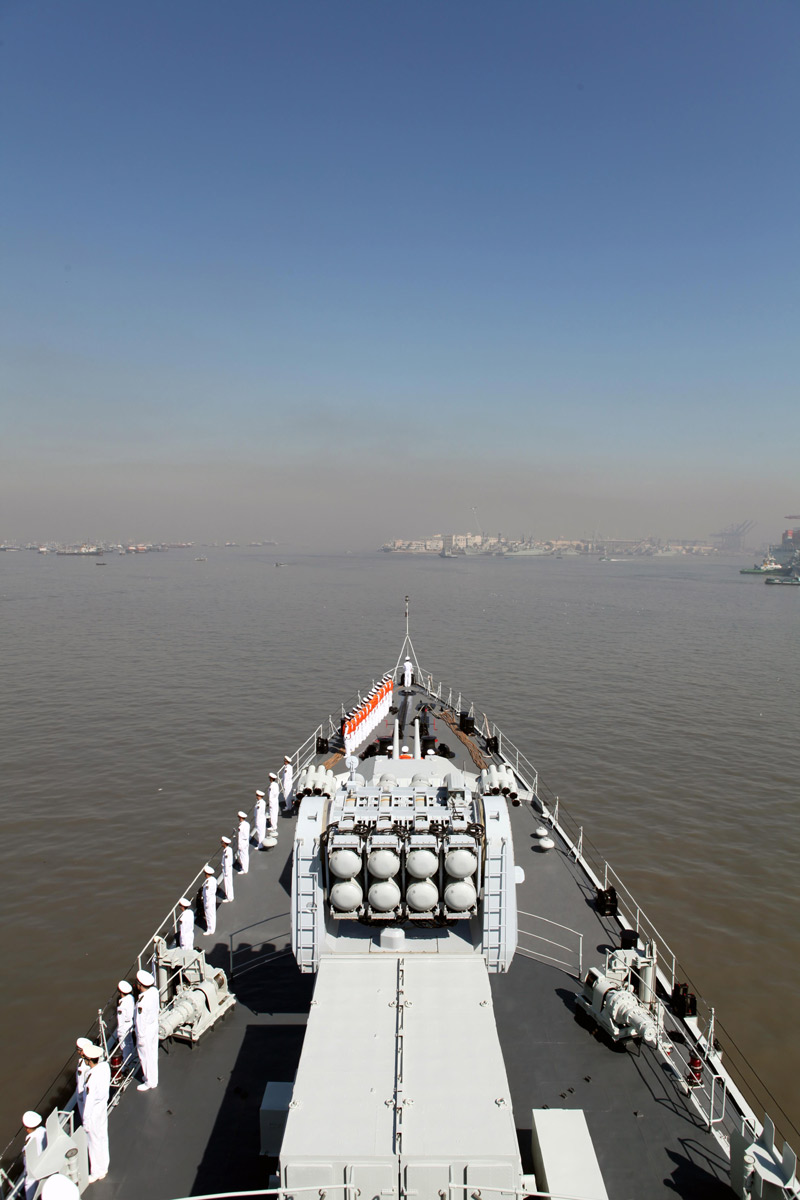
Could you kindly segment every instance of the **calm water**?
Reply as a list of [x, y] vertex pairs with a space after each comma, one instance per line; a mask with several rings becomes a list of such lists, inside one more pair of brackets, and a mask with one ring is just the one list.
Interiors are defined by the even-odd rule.
[[475, 700], [520, 745], [636, 894], [795, 1124], [800, 1125], [800, 1043], [793, 1015], [800, 988], [798, 779], [800, 775], [800, 590], [772, 588], [738, 573], [739, 561], [665, 559], [618, 563], [579, 560], [426, 559], [377, 554], [337, 558], [291, 556], [276, 570], [273, 550], [218, 549], [198, 564], [192, 550], [95, 560], [0, 553], [0, 612], [3, 634], [2, 740], [3, 1052], [0, 1146], [42, 1092], [136, 953], [270, 770], [343, 700], [395, 662], [403, 635], [403, 595], [412, 596], [412, 637], [422, 665]]

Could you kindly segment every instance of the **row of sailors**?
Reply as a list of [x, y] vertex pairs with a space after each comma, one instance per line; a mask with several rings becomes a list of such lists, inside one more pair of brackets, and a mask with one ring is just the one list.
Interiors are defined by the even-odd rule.
[[[143, 1080], [138, 1086], [139, 1091], [153, 1090], [158, 1086], [158, 1023], [160, 1004], [154, 975], [141, 969], [136, 975], [137, 993], [135, 1000], [133, 985], [125, 979], [119, 981], [116, 1037], [122, 1070], [137, 1054]], [[75, 1103], [86, 1137], [89, 1160], [89, 1183], [105, 1178], [109, 1168], [108, 1109], [112, 1079], [110, 1066], [103, 1048], [86, 1038], [78, 1038], [76, 1044], [78, 1052]], [[38, 1158], [46, 1147], [46, 1133], [39, 1113], [29, 1110], [22, 1115], [26, 1133], [23, 1150], [25, 1200], [33, 1200], [41, 1178], [35, 1173]], [[40, 1196], [52, 1200], [79, 1195], [77, 1187], [63, 1175], [57, 1174], [47, 1178]]]
[[[289, 757], [285, 756], [280, 781], [277, 773], [270, 771], [268, 792], [257, 790], [252, 826], [245, 811], [239, 810], [236, 837], [236, 861], [241, 874], [249, 873], [249, 859], [251, 843], [259, 850], [273, 847], [278, 836], [278, 816], [280, 810], [289, 811], [294, 807], [293, 764]], [[214, 867], [207, 863], [202, 870], [206, 877], [201, 890], [206, 937], [216, 932], [217, 891], [222, 890], [222, 903], [228, 903], [234, 900], [234, 859], [233, 842], [230, 837], [221, 836], [221, 872], [218, 878]], [[182, 949], [194, 949], [194, 915], [192, 903], [187, 897], [180, 897], [179, 906], [182, 910], [178, 919], [178, 942]]]
[[[137, 1089], [141, 1091], [154, 1090], [158, 1085], [158, 1021], [160, 1005], [154, 975], [141, 969], [137, 974], [137, 998], [135, 1002], [132, 985], [125, 979], [118, 982], [117, 1025], [116, 1034], [123, 1065], [130, 1063], [136, 1051], [143, 1078]], [[76, 1105], [86, 1134], [90, 1166], [89, 1183], [106, 1177], [109, 1168], [108, 1107], [111, 1083], [111, 1070], [102, 1048], [80, 1037], [77, 1041]], [[289, 756], [285, 756], [280, 781], [277, 773], [270, 771], [268, 792], [257, 790], [251, 830], [247, 812], [239, 810], [236, 836], [237, 862], [241, 873], [248, 873], [251, 842], [259, 849], [274, 845], [278, 834], [278, 810], [293, 808], [293, 765]], [[225, 903], [233, 900], [233, 843], [230, 837], [222, 836], [221, 878], [208, 863], [204, 868], [206, 879], [202, 888], [202, 900], [207, 934], [215, 933], [217, 892], [221, 884]], [[40, 1181], [33, 1173], [32, 1148], [40, 1156], [46, 1145], [46, 1134], [40, 1114], [29, 1109], [22, 1117], [26, 1133], [23, 1150], [25, 1200], [33, 1200]], [[177, 939], [181, 949], [194, 949], [195, 921], [192, 901], [184, 896], [178, 901]], [[66, 1200], [80, 1195], [77, 1186], [64, 1175], [56, 1174], [46, 1180], [41, 1193], [42, 1200]]]
[[342, 720], [342, 736], [346, 752], [349, 753], [358, 746], [387, 715], [391, 706], [393, 689], [393, 676], [388, 672], [371, 690], [363, 701]]

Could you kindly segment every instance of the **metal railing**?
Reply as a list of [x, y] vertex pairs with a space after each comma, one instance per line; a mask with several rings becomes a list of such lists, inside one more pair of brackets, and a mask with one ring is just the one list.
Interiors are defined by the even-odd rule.
[[[576, 945], [570, 946], [553, 940], [535, 932], [518, 927], [518, 934], [557, 949], [573, 956], [571, 960], [564, 960], [540, 950], [518, 945], [517, 951], [525, 956], [549, 961], [563, 968], [580, 980], [582, 976], [583, 960], [583, 934], [569, 927], [536, 914], [518, 910], [518, 917], [523, 917], [542, 922], [550, 926], [572, 934], [577, 941]], [[577, 957], [577, 968], [572, 964]]]
[[[284, 921], [291, 918], [290, 912], [283, 912], [233, 931], [229, 935], [229, 979], [246, 974], [251, 970], [282, 957], [291, 952], [290, 944], [279, 949], [275, 948], [256, 958], [250, 958], [246, 965], [239, 966], [236, 961], [236, 952], [234, 948], [234, 939], [239, 935], [264, 926], [274, 921]], [[276, 933], [270, 932], [269, 937], [255, 944], [248, 944], [246, 948], [240, 948], [240, 952], [246, 951], [251, 954], [256, 949], [260, 949], [268, 945], [273, 946], [281, 939], [291, 940], [291, 927]]]

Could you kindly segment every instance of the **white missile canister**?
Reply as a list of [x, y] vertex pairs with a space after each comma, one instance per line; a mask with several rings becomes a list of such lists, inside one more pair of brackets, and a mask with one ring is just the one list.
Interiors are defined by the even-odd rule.
[[464, 847], [450, 850], [445, 857], [445, 868], [448, 874], [455, 879], [465, 879], [474, 874], [477, 869], [477, 857], [469, 848]]
[[393, 879], [386, 879], [375, 883], [369, 888], [368, 897], [370, 906], [378, 912], [389, 912], [396, 908], [400, 901], [400, 889]]
[[355, 850], [345, 848], [333, 850], [328, 859], [330, 872], [339, 879], [350, 879], [360, 872], [362, 864], [361, 856]]
[[445, 888], [444, 895], [444, 900], [448, 909], [458, 912], [463, 912], [472, 908], [476, 902], [476, 888], [470, 879], [460, 879], [449, 882]]
[[363, 898], [363, 892], [359, 883], [354, 878], [338, 882], [331, 888], [330, 897], [331, 903], [337, 911], [346, 912], [354, 911], [361, 905]]
[[378, 880], [385, 880], [393, 877], [398, 873], [400, 866], [400, 859], [394, 851], [388, 848], [380, 848], [372, 851], [368, 857], [368, 868], [371, 875]]
[[432, 850], [421, 848], [412, 850], [407, 854], [406, 865], [407, 873], [415, 879], [428, 879], [438, 871], [438, 857]]
[[406, 890], [406, 901], [410, 909], [415, 912], [430, 912], [436, 905], [439, 898], [438, 889], [431, 879], [425, 879], [412, 882]]

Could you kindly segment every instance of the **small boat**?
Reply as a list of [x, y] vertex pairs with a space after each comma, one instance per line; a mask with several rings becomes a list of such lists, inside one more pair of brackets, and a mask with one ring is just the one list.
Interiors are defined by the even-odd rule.
[[765, 583], [771, 585], [800, 586], [800, 578], [791, 576], [770, 576], [765, 579]]

